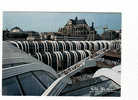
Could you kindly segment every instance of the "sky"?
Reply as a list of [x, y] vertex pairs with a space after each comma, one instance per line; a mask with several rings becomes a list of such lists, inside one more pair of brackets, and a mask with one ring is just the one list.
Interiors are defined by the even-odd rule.
[[103, 32], [103, 28], [104, 26], [108, 26], [109, 29], [117, 30], [121, 29], [121, 13], [101, 13], [83, 12], [67, 12], [69, 13], [61, 12], [63, 13], [59, 12], [4, 12], [3, 17], [3, 29], [7, 29], [9, 30], [14, 27], [17, 26], [24, 30], [25, 31], [31, 31], [31, 30], [39, 32], [57, 32], [59, 28], [64, 27], [64, 26], [70, 18], [71, 19], [75, 19], [76, 15], [78, 18], [79, 19], [85, 19], [88, 25], [91, 25], [92, 22], [94, 22], [94, 24], [98, 33], [101, 34]]

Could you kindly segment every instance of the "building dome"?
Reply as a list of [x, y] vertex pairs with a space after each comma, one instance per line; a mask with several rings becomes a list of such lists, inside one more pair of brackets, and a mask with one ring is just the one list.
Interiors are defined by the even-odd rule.
[[22, 32], [24, 31], [20, 28], [16, 26], [16, 27], [13, 28], [9, 31], [14, 32]]

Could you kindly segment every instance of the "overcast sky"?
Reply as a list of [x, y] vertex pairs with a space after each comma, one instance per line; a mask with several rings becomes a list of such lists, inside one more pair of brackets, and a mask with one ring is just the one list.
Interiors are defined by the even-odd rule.
[[91, 25], [92, 21], [93, 22], [95, 23], [95, 27], [97, 27], [96, 31], [97, 30], [101, 35], [102, 31], [102, 27], [105, 25], [106, 25], [111, 29], [113, 29], [117, 30], [121, 29], [121, 14], [119, 13], [61, 13], [39, 12], [4, 12], [3, 17], [3, 29], [10, 29], [16, 26], [17, 26], [26, 31], [32, 30], [40, 32], [57, 32], [59, 28], [64, 26], [67, 22], [70, 19], [74, 19], [77, 15], [78, 19], [85, 19], [88, 25]]

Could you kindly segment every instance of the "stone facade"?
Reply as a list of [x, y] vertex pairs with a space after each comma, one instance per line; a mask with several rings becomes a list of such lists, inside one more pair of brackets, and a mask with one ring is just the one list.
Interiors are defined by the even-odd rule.
[[121, 31], [109, 30], [105, 31], [102, 35], [102, 39], [105, 40], [113, 40], [118, 39], [116, 40], [121, 39]]
[[94, 27], [94, 23], [92, 21], [92, 26], [90, 26], [86, 23], [85, 19], [78, 19], [77, 17], [74, 19], [70, 19], [67, 23], [63, 28], [59, 28], [58, 32], [60, 33], [58, 34], [61, 34], [65, 36], [81, 37], [83, 37], [87, 39], [88, 40], [95, 40], [95, 36], [96, 32]]

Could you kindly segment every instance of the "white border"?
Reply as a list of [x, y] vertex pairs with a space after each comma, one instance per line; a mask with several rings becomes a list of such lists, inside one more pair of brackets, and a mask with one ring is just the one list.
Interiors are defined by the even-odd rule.
[[[138, 41], [138, 35], [137, 31], [138, 27], [138, 10], [137, 12], [138, 6], [136, 0], [87, 0], [82, 0], [84, 1], [78, 0], [42, 0], [21, 0], [1, 0], [0, 3], [0, 32], [2, 33], [2, 29], [1, 24], [2, 26], [2, 11], [58, 11], [58, 12], [62, 11], [66, 12], [70, 11], [77, 12], [122, 12], [122, 31], [123, 29], [122, 36], [122, 65], [121, 63], [122, 71], [121, 70], [122, 77], [121, 84], [122, 82], [121, 94], [122, 96], [118, 98], [110, 97], [104, 97], [106, 98], [100, 97], [76, 97], [77, 99], [82, 100], [87, 99], [92, 100], [110, 100], [114, 99], [123, 100], [136, 100], [138, 94], [137, 89], [138, 91], [138, 77], [137, 79], [138, 73], [138, 45], [137, 47]], [[33, 100], [38, 99], [38, 98], [38, 97], [17, 97], [13, 99], [23, 99], [21, 100], [28, 99]], [[75, 99], [75, 97], [68, 98], [62, 97], [55, 98], [54, 96], [54, 99]], [[53, 99], [53, 97], [39, 97], [40, 100], [41, 99], [45, 100], [46, 99]], [[2, 42], [0, 42], [0, 55], [2, 58]], [[1, 97], [1, 99], [9, 100], [12, 97]], [[0, 36], [0, 40], [2, 40], [2, 35], [1, 33]], [[0, 58], [0, 62], [2, 62], [1, 60]], [[0, 88], [1, 90], [1, 85]]]

